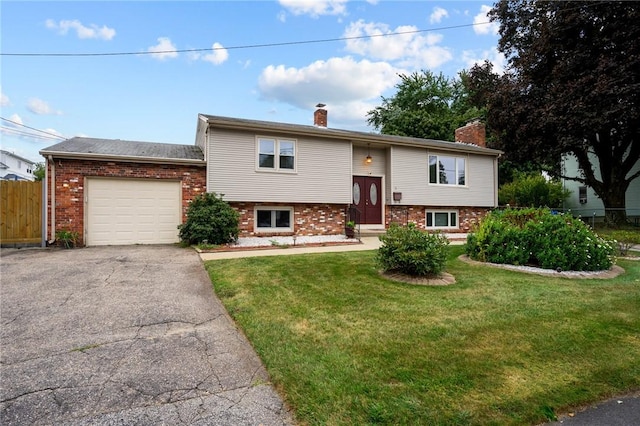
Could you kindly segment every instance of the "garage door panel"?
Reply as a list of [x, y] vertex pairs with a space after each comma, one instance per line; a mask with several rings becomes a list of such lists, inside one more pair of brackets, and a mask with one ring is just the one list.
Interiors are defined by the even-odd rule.
[[180, 182], [172, 181], [115, 179], [88, 179], [87, 186], [87, 245], [155, 244], [173, 243], [179, 241], [177, 227], [181, 222], [181, 197]]

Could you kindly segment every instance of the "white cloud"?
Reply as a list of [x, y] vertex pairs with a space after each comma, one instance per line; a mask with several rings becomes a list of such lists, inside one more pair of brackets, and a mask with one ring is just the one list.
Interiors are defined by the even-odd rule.
[[17, 125], [13, 124], [16, 123], [19, 125], [23, 125], [24, 123], [22, 119], [19, 115], [14, 113], [14, 114], [9, 117], [9, 121], [10, 119], [12, 123], [8, 123], [8, 126], [14, 127]]
[[357, 61], [350, 57], [334, 57], [326, 61], [318, 60], [303, 68], [287, 67], [283, 65], [269, 66], [263, 70], [259, 78], [258, 89], [264, 99], [280, 101], [304, 109], [310, 109], [319, 102], [330, 104], [332, 117], [341, 117], [343, 123], [352, 119], [363, 125], [366, 112], [374, 108], [383, 92], [393, 87], [400, 80], [397, 74], [405, 72], [385, 62]]
[[61, 111], [53, 109], [48, 103], [40, 99], [36, 98], [30, 98], [27, 103], [27, 109], [35, 114], [42, 115], [61, 115], [62, 113]]
[[176, 47], [171, 41], [168, 37], [159, 37], [157, 40], [158, 44], [154, 46], [150, 46], [147, 51], [152, 53], [151, 57], [161, 60], [176, 58], [178, 55]]
[[8, 106], [12, 105], [8, 96], [2, 92], [1, 87], [0, 88], [0, 106], [4, 107]]
[[433, 11], [429, 19], [430, 23], [440, 23], [442, 19], [448, 17], [449, 15], [446, 9], [437, 6], [433, 8]]
[[453, 57], [449, 49], [436, 45], [443, 40], [442, 34], [432, 33], [419, 33], [415, 26], [400, 26], [392, 30], [384, 23], [366, 23], [362, 20], [349, 24], [342, 37], [349, 38], [346, 42], [346, 51], [377, 59], [388, 61], [397, 61], [398, 66], [418, 69], [423, 68], [435, 68], [451, 60]]
[[490, 19], [487, 14], [493, 7], [486, 5], [482, 5], [479, 13], [475, 16], [473, 20], [474, 26], [474, 32], [477, 34], [484, 35], [488, 34], [497, 35], [499, 32], [499, 23], [495, 22], [488, 23]]
[[497, 50], [497, 47], [492, 49], [478, 52], [469, 50], [463, 51], [462, 58], [466, 65], [465, 69], [469, 69], [475, 65], [482, 65], [486, 61], [493, 63], [493, 72], [500, 74], [504, 73], [507, 61], [504, 55]]
[[116, 34], [116, 30], [105, 25], [101, 27], [95, 24], [92, 24], [88, 27], [84, 25], [78, 20], [62, 20], [57, 23], [53, 19], [48, 19], [45, 23], [46, 27], [50, 29], [56, 30], [61, 34], [66, 34], [70, 30], [75, 30], [77, 35], [81, 39], [90, 39], [92, 38], [106, 40], [111, 40]]
[[313, 17], [317, 17], [323, 15], [342, 15], [346, 14], [346, 4], [348, 0], [279, 0], [279, 4], [295, 15], [309, 15]]
[[202, 56], [202, 60], [213, 63], [215, 65], [219, 65], [223, 63], [228, 59], [229, 55], [227, 50], [219, 43], [215, 42], [212, 46], [212, 52], [208, 54]]
[[280, 22], [285, 23], [287, 18], [287, 15], [285, 11], [281, 11], [277, 14], [277, 18]]

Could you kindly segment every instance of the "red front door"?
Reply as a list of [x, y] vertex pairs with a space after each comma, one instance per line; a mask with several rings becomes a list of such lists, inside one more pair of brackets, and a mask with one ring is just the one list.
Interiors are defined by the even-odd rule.
[[353, 176], [353, 187], [352, 191], [353, 197], [353, 204], [360, 212], [360, 224], [382, 224], [382, 199], [381, 182], [382, 178], [378, 177], [360, 176]]

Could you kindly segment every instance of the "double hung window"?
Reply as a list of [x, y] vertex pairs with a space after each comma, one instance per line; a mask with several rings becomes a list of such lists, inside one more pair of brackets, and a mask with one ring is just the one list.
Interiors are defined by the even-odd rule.
[[258, 150], [257, 167], [260, 170], [283, 171], [291, 172], [296, 170], [296, 141], [294, 140], [260, 137], [257, 140], [257, 152]]

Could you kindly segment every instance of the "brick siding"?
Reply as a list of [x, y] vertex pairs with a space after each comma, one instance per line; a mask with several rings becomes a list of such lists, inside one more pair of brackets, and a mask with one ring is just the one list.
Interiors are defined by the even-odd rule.
[[[80, 236], [79, 245], [84, 245], [84, 193], [85, 177], [137, 178], [182, 181], [182, 221], [185, 221], [187, 208], [194, 197], [206, 190], [206, 168], [192, 165], [154, 164], [106, 161], [59, 159], [55, 159], [55, 214], [56, 218], [55, 231], [65, 230], [78, 232]], [[48, 204], [47, 209], [48, 219], [47, 240], [51, 235], [51, 196], [47, 194]], [[51, 165], [48, 163], [48, 192], [51, 187]]]
[[[335, 235], [344, 234], [345, 218], [345, 205], [327, 204], [268, 203], [236, 202], [231, 202], [230, 205], [240, 214], [239, 227], [240, 228], [239, 237], [266, 236], [283, 236], [298, 235], [302, 236], [321, 235]], [[293, 232], [265, 233], [264, 232], [256, 233], [254, 227], [254, 214], [256, 206], [292, 207], [294, 209], [293, 228]]]
[[472, 231], [474, 227], [492, 208], [466, 207], [440, 207], [418, 206], [393, 206], [387, 205], [385, 210], [385, 227], [388, 227], [392, 223], [398, 223], [404, 225], [408, 223], [415, 223], [421, 229], [426, 229], [426, 211], [436, 211], [440, 210], [447, 211], [458, 211], [458, 229], [447, 229], [446, 232], [451, 233], [467, 233]]

